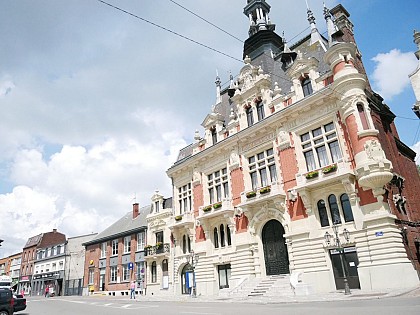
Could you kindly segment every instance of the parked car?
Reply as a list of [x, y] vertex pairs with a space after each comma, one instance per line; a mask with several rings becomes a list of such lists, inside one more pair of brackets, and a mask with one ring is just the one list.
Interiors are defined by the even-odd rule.
[[26, 298], [23, 297], [23, 295], [13, 295], [14, 303], [13, 307], [14, 311], [14, 312], [18, 312], [26, 309]]
[[14, 300], [11, 289], [6, 288], [0, 288], [0, 315], [13, 315], [14, 311]]

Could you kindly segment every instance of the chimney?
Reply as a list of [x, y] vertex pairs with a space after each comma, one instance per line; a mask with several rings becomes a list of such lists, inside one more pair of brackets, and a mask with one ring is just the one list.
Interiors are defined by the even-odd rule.
[[135, 219], [139, 214], [139, 203], [134, 203], [133, 206], [133, 219]]
[[57, 231], [57, 229], [53, 229], [53, 233], [56, 233]]

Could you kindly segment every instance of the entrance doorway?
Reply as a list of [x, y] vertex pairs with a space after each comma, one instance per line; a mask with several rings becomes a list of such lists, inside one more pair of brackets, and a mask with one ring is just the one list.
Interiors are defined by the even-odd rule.
[[181, 290], [182, 294], [190, 294], [190, 288], [187, 287], [187, 272], [192, 272], [193, 270], [192, 266], [190, 264], [186, 264], [183, 269], [181, 275]]
[[289, 264], [287, 248], [283, 234], [285, 234], [284, 228], [280, 222], [276, 220], [270, 220], [264, 225], [262, 232], [262, 239], [265, 262], [266, 270], [266, 274], [268, 275], [289, 274]]
[[[359, 263], [355, 247], [348, 247], [344, 249], [344, 254], [342, 255], [344, 267], [348, 276], [348, 282], [350, 289], [360, 289], [360, 284], [358, 275], [358, 271], [357, 267]], [[330, 253], [335, 281], [337, 291], [338, 290], [344, 289], [344, 274], [341, 262], [340, 256], [340, 252], [334, 249], [330, 249]]]

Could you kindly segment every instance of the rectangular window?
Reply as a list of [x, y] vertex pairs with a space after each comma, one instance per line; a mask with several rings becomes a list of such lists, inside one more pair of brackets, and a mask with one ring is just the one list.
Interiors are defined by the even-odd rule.
[[145, 242], [145, 233], [143, 232], [141, 232], [137, 234], [137, 251], [139, 251], [144, 250]]
[[144, 262], [139, 262], [137, 263], [136, 264], [136, 278], [139, 280], [141, 280], [144, 275], [145, 268], [144, 267]]
[[254, 123], [253, 115], [253, 111], [252, 108], [248, 108], [246, 111], [246, 114], [248, 126], [252, 126]]
[[155, 234], [156, 236], [156, 243], [161, 243], [163, 244], [164, 239], [163, 235], [163, 231], [160, 231]]
[[323, 126], [315, 129], [300, 136], [303, 154], [306, 162], [307, 171], [311, 171], [337, 162], [341, 160], [342, 156], [334, 124], [335, 123], [331, 122]]
[[128, 236], [124, 237], [124, 253], [130, 253], [131, 251], [131, 236]]
[[222, 169], [208, 175], [207, 176], [207, 183], [209, 195], [209, 203], [211, 204], [222, 201], [222, 197], [229, 197], [228, 185], [228, 181], [227, 168]]
[[122, 281], [129, 281], [130, 279], [130, 270], [128, 264], [126, 264], [122, 266], [123, 268], [123, 274]]
[[95, 269], [91, 268], [89, 270], [89, 284], [94, 284], [94, 270]]
[[186, 212], [190, 212], [192, 208], [192, 201], [191, 203], [192, 197], [191, 199], [192, 194], [191, 183], [188, 184], [178, 188], [178, 196], [179, 210], [181, 214]]
[[156, 201], [154, 204], [156, 214], [157, 213], [159, 213], [160, 209], [159, 205], [159, 201]]
[[110, 269], [110, 282], [116, 282], [117, 280], [117, 267], [115, 266], [111, 266]]
[[103, 258], [107, 258], [106, 257], [107, 243], [105, 242], [101, 244], [101, 256], [99, 257]]
[[260, 187], [264, 187], [272, 184], [272, 183], [277, 181], [277, 175], [275, 162], [274, 155], [274, 151], [271, 147], [270, 149], [266, 150], [248, 158], [248, 164], [250, 172], [251, 181], [252, 189], [254, 190]]
[[265, 118], [264, 107], [263, 103], [261, 102], [256, 106], [257, 110], [257, 116], [259, 121]]
[[118, 239], [114, 240], [112, 242], [112, 254], [113, 256], [118, 255]]

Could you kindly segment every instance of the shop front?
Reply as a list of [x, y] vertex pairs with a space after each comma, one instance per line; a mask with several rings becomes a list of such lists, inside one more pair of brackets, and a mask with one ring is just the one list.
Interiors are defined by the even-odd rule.
[[47, 285], [48, 286], [49, 296], [54, 296], [62, 294], [61, 290], [63, 285], [64, 271], [58, 271], [56, 272], [52, 272], [40, 274], [33, 275], [32, 284], [32, 295], [45, 295]]

